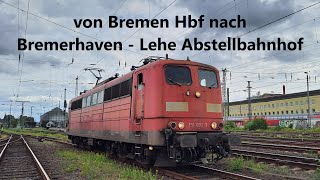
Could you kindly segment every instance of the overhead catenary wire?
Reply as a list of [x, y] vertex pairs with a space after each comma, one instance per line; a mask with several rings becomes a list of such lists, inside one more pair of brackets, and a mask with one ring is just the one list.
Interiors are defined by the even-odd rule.
[[[230, 67], [231, 66], [227, 66], [227, 68], [232, 69], [237, 67], [238, 68], [244, 66], [252, 66], [254, 64], [259, 63], [263, 60], [271, 57], [275, 57], [279, 55], [286, 54], [290, 53], [288, 52], [293, 53], [289, 51], [284, 51], [276, 54], [271, 54], [270, 56], [266, 56], [261, 58], [256, 59], [246, 62], [235, 65]], [[320, 18], [320, 17], [315, 17], [317, 18], [314, 18], [292, 26], [288, 28], [283, 29], [279, 31], [263, 36], [262, 37], [270, 36], [271, 35], [280, 32], [293, 28], [297, 26], [299, 26], [311, 21], [314, 19], [316, 19]], [[305, 48], [310, 46], [317, 45], [318, 41], [314, 42], [314, 40], [312, 43], [304, 45], [303, 47]]]
[[[233, 0], [229, 2], [222, 7], [217, 10], [216, 12], [219, 12], [221, 10], [234, 2], [234, 0]], [[236, 6], [232, 6], [232, 7], [228, 9], [225, 11], [224, 11], [217, 16], [219, 16], [230, 10], [234, 8]], [[166, 8], [164, 9], [158, 13], [154, 18], [153, 16], [153, 19], [165, 10]], [[141, 29], [141, 28], [139, 29], [130, 36], [128, 37], [130, 38], [138, 31]], [[171, 2], [167, 8], [172, 5], [175, 1], [172, 2], [172, 4]], [[188, 30], [185, 30], [179, 33], [177, 34], [180, 34]], [[135, 53], [139, 54], [143, 55], [143, 54], [137, 52]], [[133, 52], [133, 51], [126, 49], [125, 50], [131, 51], [129, 52]], [[118, 67], [115, 72], [120, 69]], [[179, 37], [178, 37], [175, 39], [179, 39]], [[106, 55], [106, 56], [110, 54], [111, 52], [110, 53]], [[105, 58], [104, 56], [102, 59]], [[145, 56], [149, 56], [147, 55], [145, 55]], [[239, 2], [238, 4], [240, 4]], [[174, 36], [176, 37], [176, 35]], [[165, 37], [164, 39], [166, 39]], [[126, 39], [125, 41], [127, 41]]]
[[[281, 52], [280, 52], [276, 54], [271, 54], [270, 56], [266, 56], [261, 58], [255, 59], [251, 61], [243, 63], [229, 67], [227, 68], [231, 69], [238, 68], [244, 66], [248, 66], [248, 64], [252, 65], [253, 64], [258, 63], [262, 60], [266, 59], [267, 58], [273, 57], [275, 56], [289, 53], [291, 51], [283, 51]], [[311, 46], [316, 45], [319, 43], [315, 42], [308, 45], [305, 45], [304, 48]], [[295, 52], [297, 54], [301, 52]]]
[[[256, 31], [264, 28], [270, 25], [282, 20], [291, 16], [298, 13], [315, 6], [320, 4], [320, 2], [316, 2], [316, 3], [310, 5], [295, 11], [291, 13], [274, 20], [265, 24], [247, 32], [237, 36], [237, 38], [239, 38], [246, 35]], [[192, 57], [198, 56], [199, 55], [204, 52], [206, 51], [200, 51], [200, 52], [191, 56]]]
[[[279, 66], [274, 66], [267, 68], [266, 69], [263, 65], [261, 68], [257, 67], [255, 67], [254, 71], [250, 71], [253, 72], [250, 74], [258, 73], [265, 74], [267, 73], [258, 72], [260, 68], [260, 70], [266, 72], [264, 71], [268, 71], [268, 73], [279, 74], [287, 73], [298, 72], [300, 72], [296, 70], [296, 69], [300, 68], [304, 68], [302, 67], [305, 66], [309, 64], [317, 63], [319, 62], [318, 60], [314, 58], [310, 58], [309, 60], [305, 60], [304, 58], [299, 61], [296, 61], [295, 64], [287, 63], [283, 65]], [[315, 55], [315, 57], [317, 57], [316, 55], [320, 54], [318, 53], [317, 53], [313, 55]], [[294, 71], [290, 70], [291, 69], [295, 68], [293, 69], [295, 69]], [[319, 68], [316, 66], [312, 68]], [[274, 69], [276, 68], [280, 70], [278, 70]], [[249, 70], [247, 69], [246, 69], [247, 71]], [[274, 70], [276, 71], [271, 71]], [[301, 69], [300, 71], [301, 72]], [[249, 75], [249, 72], [248, 73]]]
[[320, 4], [320, 2], [317, 2], [315, 3], [300, 9], [289, 14], [274, 20], [263, 25], [256, 28], [245, 33], [238, 36], [239, 37], [241, 37], [253, 32], [254, 32], [270, 25], [277, 22], [282, 20], [295, 14], [310, 8], [312, 7]]
[[[20, 94], [21, 82], [21, 81], [23, 73], [24, 63], [24, 59], [25, 53], [23, 50], [22, 57], [20, 53], [19, 54], [19, 67], [18, 65], [19, 80], [18, 85], [16, 93], [16, 101]], [[28, 23], [28, 16], [30, 4], [30, 0], [28, 0], [28, 8], [26, 13], [27, 13], [26, 17], [25, 28], [24, 36], [26, 37], [27, 33]], [[20, 20], [18, 20], [18, 24], [20, 24]], [[20, 19], [20, 18], [18, 14], [18, 19]], [[19, 37], [20, 38], [21, 34]], [[14, 108], [16, 107], [15, 105]], [[20, 31], [20, 27], [19, 30]], [[20, 34], [20, 32], [18, 33]], [[19, 3], [18, 4], [19, 6]]]
[[[249, 72], [245, 71], [242, 72], [236, 71], [231, 70], [231, 72], [239, 73], [244, 74], [241, 76], [237, 75], [232, 79], [231, 84], [235, 84], [232, 82], [237, 82], [236, 84], [241, 83], [237, 80], [244, 76], [247, 78], [254, 78], [252, 77], [258, 78], [258, 74], [262, 75], [259, 79], [259, 80], [263, 80], [266, 78], [270, 78], [276, 76], [282, 75], [285, 73], [292, 73], [290, 74], [300, 73], [304, 71], [302, 70], [298, 70], [296, 69], [301, 69], [306, 66], [310, 66], [312, 65], [311, 69], [317, 70], [318, 69], [319, 71], [319, 66], [314, 63], [319, 63], [318, 59], [316, 57], [318, 56], [313, 56], [316, 58], [309, 58], [309, 60], [303, 59], [294, 64], [288, 63], [284, 65], [278, 66], [272, 66], [269, 68], [265, 68], [265, 66], [261, 66], [261, 68], [255, 67], [254, 71]], [[262, 76], [265, 75], [265, 74], [270, 76]], [[263, 73], [267, 71], [269, 73]], [[260, 73], [259, 70], [259, 69], [261, 69]]]
[[[275, 82], [274, 80], [282, 79], [282, 83], [290, 84], [292, 83], [296, 84], [297, 82], [294, 81], [299, 80], [299, 78], [295, 80], [293, 78], [298, 76], [299, 77], [304, 74], [304, 70], [298, 70], [296, 69], [301, 69], [301, 65], [297, 64], [296, 64], [290, 67], [296, 71], [289, 71], [288, 68], [283, 68], [287, 65], [283, 66], [278, 67], [280, 68], [273, 68], [276, 69], [286, 69], [286, 71], [281, 73], [270, 74], [269, 76], [263, 76], [262, 79], [257, 79], [259, 78], [256, 76], [255, 78], [251, 77], [247, 77], [247, 78], [252, 79], [256, 79], [255, 81], [259, 82], [261, 80], [261, 84], [262, 83], [268, 83], [267, 79], [272, 79], [272, 82], [269, 83], [273, 83]], [[301, 61], [302, 64], [306, 65], [306, 64], [311, 66], [312, 63], [312, 67], [310, 70], [310, 68], [307, 70], [315, 72], [318, 70], [319, 70], [320, 65], [319, 63], [319, 58], [315, 57], [308, 60]], [[240, 86], [237, 84], [244, 84], [244, 81], [242, 82], [238, 80], [240, 77], [241, 76], [237, 76], [236, 80], [233, 79], [230, 83], [230, 87], [236, 87]], [[314, 76], [315, 82], [316, 85], [316, 76]], [[285, 75], [288, 75], [286, 79], [285, 76]], [[315, 63], [319, 64], [319, 65], [313, 64]], [[240, 72], [234, 72], [237, 73], [242, 73]], [[296, 75], [294, 77], [294, 74], [298, 74]], [[251, 74], [258, 75], [253, 73]], [[249, 72], [245, 72], [243, 73], [247, 73]]]
[[[123, 0], [119, 7], [118, 7], [112, 15], [113, 17], [116, 13], [117, 15], [117, 13], [123, 6], [127, 1], [128, 0]], [[102, 26], [102, 28], [98, 30], [98, 32], [94, 35], [96, 36], [102, 31], [105, 26], [106, 26], [107, 22]]]
[[[173, 0], [173, 1], [159, 12], [151, 19], [154, 19], [158, 16], [163, 12], [166, 10], [176, 2], [178, 0]], [[130, 39], [138, 32], [142, 29], [142, 27], [138, 29], [127, 38], [123, 41], [120, 42], [124, 43], [126, 42]], [[108, 53], [99, 60], [95, 63], [98, 64], [100, 62], [111, 53], [114, 51], [111, 51]]]
[[[58, 26], [62, 28], [76, 33], [89, 38], [99, 41], [104, 41], [102, 40], [101, 40], [93, 36], [83, 33], [79, 31], [77, 31], [71, 28], [53, 21], [36, 14], [29, 11], [29, 13], [28, 14], [43, 20], [47, 22], [51, 23]], [[7, 5], [17, 9], [23, 12], [26, 12], [26, 10], [20, 8], [15, 6], [12, 4], [6, 2], [2, 0], [0, 0], [0, 2], [1, 2]]]
[[[192, 32], [192, 30], [189, 32], [188, 29], [186, 29], [180, 32], [176, 35], [173, 37], [177, 37], [175, 38], [178, 39], [183, 36]], [[215, 11], [216, 13], [223, 9], [224, 8], [230, 5], [231, 4], [233, 4], [234, 0], [232, 0], [230, 1], [220, 8]], [[236, 6], [233, 6], [231, 7], [215, 16], [216, 17], [218, 17], [222, 15], [230, 10], [231, 10]], [[204, 23], [204, 24], [205, 25], [207, 22]], [[238, 4], [240, 4], [239, 2]], [[187, 30], [188, 32], [186, 32]], [[185, 32], [187, 33], [184, 33]]]

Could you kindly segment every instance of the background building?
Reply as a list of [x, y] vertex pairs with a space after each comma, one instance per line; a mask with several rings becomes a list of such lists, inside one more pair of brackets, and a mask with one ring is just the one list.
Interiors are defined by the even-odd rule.
[[53, 109], [52, 110], [47, 112], [41, 116], [40, 124], [42, 127], [46, 127], [47, 122], [48, 123], [52, 126], [54, 127], [65, 128], [67, 120], [68, 120], [68, 113], [64, 114], [64, 111], [61, 109], [57, 107]]
[[[310, 107], [310, 115], [308, 119], [308, 99], [307, 92], [302, 92], [290, 94], [270, 94], [257, 96], [251, 99], [251, 110], [252, 118], [261, 118], [266, 119], [269, 126], [283, 126], [290, 127], [291, 124], [293, 128], [320, 127], [320, 90], [309, 91]], [[237, 126], [243, 126], [248, 119], [249, 121], [248, 99], [247, 100], [234, 102], [229, 103], [229, 115], [226, 120], [233, 121], [235, 122]]]
[[[298, 115], [308, 115], [308, 107], [307, 92], [298, 92], [300, 93], [286, 94], [275, 94], [273, 95], [269, 94], [266, 96], [262, 95], [251, 100], [252, 117], [264, 115], [264, 116], [291, 115], [293, 114]], [[244, 101], [229, 102], [229, 117], [237, 117], [248, 116], [248, 100], [242, 100]], [[310, 91], [310, 113], [313, 114], [320, 112], [320, 90]]]

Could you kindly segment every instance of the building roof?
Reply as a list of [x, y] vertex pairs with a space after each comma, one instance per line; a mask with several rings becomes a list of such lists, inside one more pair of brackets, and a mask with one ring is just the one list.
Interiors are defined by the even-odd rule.
[[[44, 119], [48, 118], [49, 116], [56, 115], [64, 115], [64, 111], [61, 109], [57, 107], [49, 111], [42, 115], [41, 116], [41, 120]], [[68, 115], [67, 111], [65, 116], [69, 116]]]
[[[307, 91], [302, 92], [294, 93], [290, 94], [278, 95], [278, 94], [275, 96], [265, 97], [261, 98], [251, 99], [251, 103], [267, 102], [271, 101], [287, 99], [298, 98], [302, 97], [306, 97], [307, 95]], [[243, 101], [239, 101], [231, 102], [228, 104], [231, 106], [233, 105], [248, 104], [248, 100], [241, 100]], [[309, 91], [309, 95], [312, 96], [320, 95], [320, 89], [318, 90]]]

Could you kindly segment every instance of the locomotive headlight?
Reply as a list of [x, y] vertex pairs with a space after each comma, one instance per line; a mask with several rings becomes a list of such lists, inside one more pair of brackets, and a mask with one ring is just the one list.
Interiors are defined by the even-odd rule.
[[217, 127], [217, 123], [216, 122], [212, 122], [211, 127], [212, 129], [216, 129]]
[[201, 95], [201, 93], [200, 92], [196, 92], [195, 95], [198, 99]]
[[178, 122], [180, 123], [178, 125], [179, 129], [183, 129], [185, 126], [186, 125], [182, 122]]

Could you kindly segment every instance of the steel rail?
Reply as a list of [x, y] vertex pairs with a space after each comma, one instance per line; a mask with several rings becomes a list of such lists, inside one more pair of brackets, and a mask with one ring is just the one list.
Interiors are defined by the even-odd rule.
[[59, 139], [52, 137], [39, 136], [29, 135], [24, 135], [24, 137], [28, 137], [38, 139], [40, 141], [50, 141], [58, 143], [68, 145], [75, 146], [77, 145], [67, 142], [63, 141]]
[[185, 180], [199, 180], [196, 178], [192, 177], [179, 173], [173, 171], [160, 168], [157, 168], [156, 171], [158, 171], [158, 174], [166, 177], [170, 179]]
[[8, 140], [5, 145], [0, 154], [0, 160], [1, 160], [7, 147], [11, 140], [12, 138], [12, 134], [8, 139]]
[[165, 178], [173, 179], [186, 180], [196, 180], [200, 179], [223, 178], [239, 180], [258, 180], [257, 178], [251, 177], [244, 175], [234, 173], [209, 167], [208, 167], [201, 165], [193, 164], [189, 164], [189, 165], [173, 167], [171, 168], [158, 168], [156, 169], [160, 175], [165, 176]]
[[268, 148], [272, 149], [283, 150], [291, 151], [296, 152], [316, 152], [320, 151], [320, 147], [313, 147], [303, 146], [299, 146], [293, 145], [295, 146], [290, 145], [278, 144], [262, 143], [252, 142], [242, 142], [241, 146], [250, 147]]
[[240, 156], [248, 158], [257, 159], [255, 160], [271, 163], [286, 165], [289, 165], [302, 168], [303, 169], [315, 169], [320, 168], [320, 165], [316, 162], [318, 162], [318, 159], [312, 158], [306, 158], [294, 156], [284, 155], [280, 154], [276, 154], [260, 152], [251, 151], [234, 149], [231, 151], [233, 151], [232, 155], [236, 156]]
[[245, 135], [241, 135], [241, 138], [246, 139], [256, 139], [271, 140], [286, 141], [301, 142], [316, 143], [320, 143], [320, 140], [319, 139], [305, 138], [302, 137], [298, 138], [293, 138], [277, 137], [271, 137], [259, 136]]
[[320, 141], [319, 143], [311, 142], [301, 142], [293, 141], [289, 141], [275, 140], [277, 139], [271, 140], [261, 139], [257, 138], [257, 139], [252, 138], [254, 139], [241, 138], [242, 142], [255, 143], [263, 143], [279, 145], [287, 145], [291, 146], [308, 147], [320, 148]]
[[260, 179], [256, 178], [240, 174], [238, 174], [226, 171], [213, 168], [200, 165], [192, 165], [194, 166], [202, 169], [205, 170], [216, 173], [219, 175], [217, 176], [222, 176], [222, 177], [234, 179], [239, 180], [258, 180]]
[[76, 145], [71, 143], [62, 141], [54, 138], [48, 138], [46, 137], [38, 139], [41, 141], [46, 141], [44, 140], [58, 143], [72, 146], [76, 146]]
[[249, 137], [241, 137], [242, 142], [243, 141], [256, 142], [265, 142], [276, 143], [289, 144], [304, 145], [308, 144], [306, 145], [316, 145], [320, 143], [320, 140], [314, 141], [310, 141], [294, 140], [286, 140], [274, 138], [272, 139], [259, 138], [253, 137], [247, 138]]
[[28, 144], [22, 136], [21, 134], [21, 138], [24, 143], [26, 146], [29, 152], [32, 156], [32, 157], [38, 168], [42, 177], [44, 178], [42, 179], [49, 180], [50, 180], [50, 178], [39, 161], [31, 149]]
[[298, 135], [311, 135], [320, 136], [320, 132], [285, 132], [277, 131], [279, 132], [271, 131], [255, 131], [241, 130], [238, 130], [234, 131], [230, 131], [233, 133], [237, 133], [241, 134], [239, 133], [246, 134], [254, 134], [252, 133], [259, 134], [264, 134], [262, 133], [267, 134], [286, 134], [293, 135], [291, 134]]
[[262, 132], [248, 131], [244, 132], [236, 131], [231, 131], [232, 134], [234, 134], [246, 136], [246, 135], [250, 136], [254, 135], [258, 137], [262, 137], [266, 136], [271, 137], [277, 137], [281, 136], [283, 138], [318, 138], [320, 137], [320, 133], [300, 133], [282, 132]]
[[234, 153], [239, 153], [237, 154], [243, 153], [256, 155], [268, 157], [275, 157], [279, 159], [281, 158], [283, 159], [295, 161], [299, 162], [310, 163], [317, 163], [319, 159], [313, 158], [303, 157], [299, 156], [295, 156], [280, 154], [271, 153], [263, 152], [252, 151], [248, 150], [232, 149], [233, 154]]

